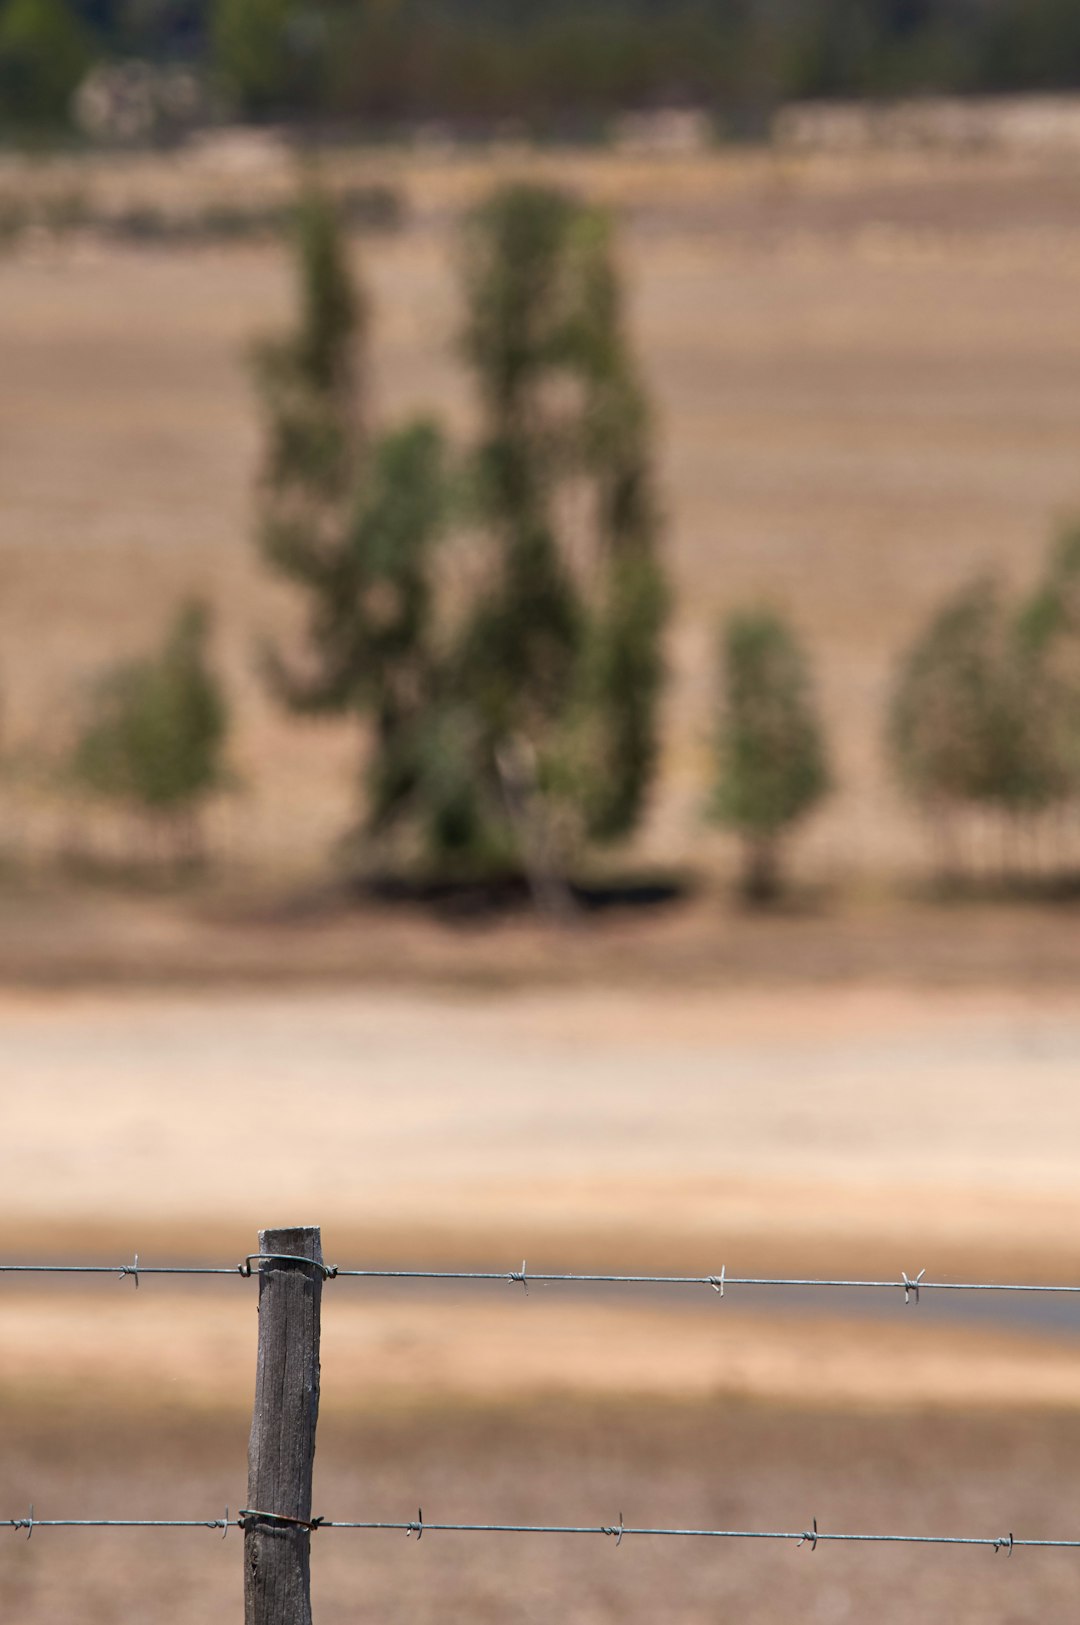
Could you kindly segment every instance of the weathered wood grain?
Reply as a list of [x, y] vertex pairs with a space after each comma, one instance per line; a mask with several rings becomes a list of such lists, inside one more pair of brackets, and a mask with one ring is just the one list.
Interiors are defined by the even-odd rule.
[[[271, 1257], [262, 1260], [259, 1272], [259, 1326], [255, 1401], [249, 1448], [248, 1510], [257, 1515], [245, 1518], [245, 1625], [310, 1625], [310, 1529], [304, 1526], [312, 1513], [312, 1480], [320, 1385], [319, 1351], [322, 1268]], [[322, 1266], [321, 1232], [319, 1228], [274, 1228], [259, 1232], [259, 1252], [266, 1255], [286, 1255]]]

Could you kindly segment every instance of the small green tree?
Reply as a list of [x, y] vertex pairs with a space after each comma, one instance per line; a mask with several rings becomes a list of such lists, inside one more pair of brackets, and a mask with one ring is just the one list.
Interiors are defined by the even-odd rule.
[[998, 814], [1006, 831], [1061, 798], [1067, 788], [1044, 661], [1045, 649], [1057, 611], [1048, 614], [1048, 603], [1034, 603], [1018, 619], [995, 580], [985, 576], [961, 590], [941, 608], [901, 662], [888, 717], [888, 744], [900, 783], [932, 819], [940, 836], [947, 833], [955, 813], [980, 807]]
[[777, 894], [780, 884], [779, 858], [782, 839], [815, 805], [830, 787], [824, 742], [814, 699], [807, 660], [795, 636], [780, 617], [768, 611], [733, 614], [723, 629], [721, 655], [723, 694], [716, 741], [717, 778], [710, 810], [712, 819], [738, 832], [743, 844], [742, 893], [749, 901], [767, 901]]
[[74, 750], [72, 766], [76, 781], [103, 798], [131, 808], [182, 843], [193, 856], [201, 850], [198, 815], [206, 798], [225, 783], [223, 758], [228, 716], [221, 688], [208, 662], [209, 613], [201, 602], [192, 599], [179, 610], [159, 654], [114, 665], [100, 681]]

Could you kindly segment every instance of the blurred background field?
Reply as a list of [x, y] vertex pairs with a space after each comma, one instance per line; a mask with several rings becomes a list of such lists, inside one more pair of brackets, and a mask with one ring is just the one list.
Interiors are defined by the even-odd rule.
[[[779, 603], [812, 649], [835, 758], [836, 792], [815, 815], [794, 857], [819, 883], [925, 874], [925, 838], [883, 760], [882, 719], [895, 662], [942, 597], [988, 566], [1030, 590], [1049, 534], [1075, 506], [1077, 179], [1064, 158], [729, 153], [667, 160], [615, 154], [547, 157], [514, 151], [493, 158], [342, 157], [335, 162], [356, 186], [390, 179], [403, 198], [405, 225], [361, 241], [357, 254], [375, 309], [373, 397], [380, 414], [436, 406], [461, 427], [469, 409], [457, 379], [456, 222], [500, 175], [550, 178], [618, 209], [632, 333], [656, 407], [676, 617], [669, 633], [662, 768], [644, 835], [644, 851], [724, 871], [728, 844], [700, 830], [712, 726], [717, 616], [747, 600]], [[291, 624], [292, 595], [268, 578], [250, 543], [250, 501], [259, 448], [247, 360], [253, 343], [283, 319], [289, 266], [277, 245], [130, 247], [78, 235], [34, 241], [4, 262], [3, 590], [4, 722], [11, 750], [65, 740], [81, 688], [111, 655], [140, 648], [183, 591], [203, 592], [218, 611], [217, 648], [235, 714], [234, 755], [243, 790], [215, 813], [214, 848], [235, 868], [278, 873], [316, 864], [351, 816], [356, 748], [346, 729], [290, 722], [259, 684], [254, 662], [258, 636]], [[79, 164], [80, 184], [164, 205], [176, 194], [216, 195], [224, 182], [198, 159], [120, 159]], [[19, 854], [72, 842], [71, 818], [11, 766], [3, 819]], [[256, 183], [279, 195], [290, 183], [286, 160], [269, 155]], [[114, 857], [127, 839], [105, 817], [96, 845]], [[46, 185], [36, 166], [12, 185]], [[254, 183], [225, 175], [233, 198]]]
[[[93, 129], [11, 136], [9, 0], [0, 13], [0, 1253], [7, 1260], [237, 1263], [265, 1225], [319, 1222], [331, 1264], [853, 1276], [1075, 1281], [1080, 1147], [1076, 767], [1051, 811], [988, 804], [962, 814], [966, 887], [937, 884], [939, 820], [902, 793], [884, 738], [898, 662], [946, 599], [988, 569], [1022, 599], [1042, 580], [1048, 543], [1080, 514], [1080, 179], [1075, 98], [783, 104], [790, 96], [956, 89], [953, 6], [929, 55], [813, 57], [707, 115], [695, 91], [599, 105], [583, 67], [567, 95], [588, 118], [549, 117], [539, 68], [529, 123], [492, 104], [477, 123], [439, 107], [377, 129], [313, 116], [304, 80], [281, 104], [188, 102], [178, 124]], [[670, 593], [656, 767], [631, 841], [581, 860], [573, 924], [538, 920], [520, 872], [507, 887], [423, 886], [344, 857], [371, 743], [370, 718], [296, 717], [276, 701], [259, 662], [267, 635], [296, 646], [302, 606], [255, 545], [266, 444], [251, 357], [295, 312], [294, 202], [313, 175], [339, 208], [350, 266], [371, 299], [367, 409], [379, 425], [435, 410], [456, 449], [484, 432], [461, 360], [463, 229], [496, 186], [527, 182], [609, 211], [628, 341], [656, 426], [650, 451]], [[768, 1292], [417, 1286], [328, 1282], [315, 1510], [330, 1517], [626, 1522], [1074, 1537], [1080, 1355], [1074, 1300]], [[216, 1516], [243, 1503], [255, 1346], [254, 1282], [3, 1278], [0, 1294], [0, 1516]], [[324, 1533], [315, 1540], [316, 1619], [615, 1622], [954, 1620], [1003, 1625], [1074, 1618], [1077, 1555], [590, 1541]], [[763, 910], [737, 898], [738, 845], [704, 817], [716, 756], [719, 625], [763, 605], [786, 617], [811, 661], [833, 785], [785, 851], [785, 889]], [[153, 818], [72, 784], [70, 757], [103, 671], [157, 648], [189, 598], [211, 610], [206, 646], [228, 702], [227, 774], [205, 808], [204, 845], [180, 863]], [[207, 1531], [11, 1532], [0, 1540], [0, 1615], [21, 1625], [232, 1620], [241, 1610], [240, 1537]], [[967, 89], [1069, 91], [1076, 29], [1044, 2], [1008, 11], [1026, 55], [985, 37]], [[143, 111], [169, 86], [128, 70], [94, 92]], [[377, 7], [391, 45], [412, 11]], [[438, 95], [461, 95], [454, 57]]]

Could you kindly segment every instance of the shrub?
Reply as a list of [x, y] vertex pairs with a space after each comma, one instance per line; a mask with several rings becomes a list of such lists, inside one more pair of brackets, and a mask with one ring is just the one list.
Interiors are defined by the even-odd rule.
[[1022, 640], [1003, 594], [993, 580], [984, 577], [960, 591], [937, 613], [902, 662], [889, 717], [889, 741], [900, 780], [912, 796], [930, 809], [982, 805], [1016, 814], [1045, 806], [1061, 792], [1063, 782], [1049, 741], [1037, 723], [1040, 707], [1035, 639]]
[[73, 767], [76, 780], [97, 795], [130, 808], [191, 841], [197, 838], [197, 813], [207, 796], [224, 784], [223, 754], [227, 725], [226, 710], [220, 687], [207, 661], [208, 611], [194, 599], [180, 609], [158, 654], [113, 666], [99, 681], [74, 752]]
[[900, 784], [929, 817], [946, 873], [956, 868], [957, 816], [979, 810], [990, 813], [1001, 825], [1003, 869], [1014, 867], [1017, 831], [1066, 797], [1075, 785], [1077, 767], [1076, 688], [1063, 683], [1054, 658], [1062, 637], [1065, 600], [1060, 594], [1061, 582], [1051, 579], [1019, 614], [992, 578], [982, 578], [962, 589], [941, 608], [901, 662], [888, 717], [888, 746]]
[[716, 745], [717, 775], [711, 810], [714, 820], [738, 832], [743, 844], [742, 894], [750, 901], [765, 901], [775, 896], [780, 886], [779, 858], [782, 838], [814, 807], [830, 786], [822, 731], [815, 705], [807, 660], [795, 636], [780, 617], [768, 611], [734, 614], [723, 629], [721, 653], [723, 693]]

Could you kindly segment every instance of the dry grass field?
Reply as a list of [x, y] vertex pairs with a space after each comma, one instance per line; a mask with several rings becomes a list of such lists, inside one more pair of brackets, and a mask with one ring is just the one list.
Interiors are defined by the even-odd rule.
[[[612, 155], [549, 158], [511, 151], [487, 157], [355, 156], [330, 163], [340, 177], [397, 185], [409, 207], [404, 231], [364, 241], [356, 253], [374, 305], [375, 402], [385, 416], [434, 406], [464, 429], [470, 404], [456, 359], [455, 229], [463, 209], [501, 174], [547, 173], [618, 211], [633, 333], [656, 402], [671, 562], [677, 593], [664, 769], [645, 847], [663, 856], [723, 864], [725, 851], [698, 823], [706, 781], [715, 619], [728, 606], [767, 597], [790, 609], [813, 649], [835, 745], [839, 791], [809, 833], [806, 862], [816, 876], [908, 870], [921, 859], [920, 833], [893, 793], [880, 761], [880, 719], [893, 659], [943, 592], [989, 564], [1021, 582], [1034, 577], [1050, 529], [1080, 505], [1080, 299], [1080, 179], [1065, 162], [871, 156], [849, 159], [727, 154], [663, 161]], [[102, 661], [153, 639], [179, 592], [204, 590], [220, 608], [220, 650], [237, 711], [236, 766], [247, 788], [222, 812], [216, 839], [226, 857], [259, 870], [317, 866], [351, 814], [355, 745], [346, 728], [301, 726], [276, 714], [253, 675], [259, 635], [291, 621], [286, 596], [259, 571], [248, 532], [258, 436], [246, 359], [252, 340], [286, 316], [289, 268], [281, 246], [122, 248], [79, 236], [57, 243], [37, 236], [0, 263], [0, 480], [0, 644], [6, 741], [32, 758], [59, 748], [82, 688]], [[6, 189], [84, 187], [100, 199], [150, 199], [161, 206], [291, 184], [283, 158], [237, 176], [203, 156], [4, 173]], [[7, 788], [3, 820], [16, 851], [63, 843], [73, 824], [56, 799]]]
[[[821, 1530], [863, 1527], [1008, 1531], [1035, 1528], [1076, 1536], [1070, 1509], [1079, 1437], [1075, 1417], [987, 1412], [852, 1415], [825, 1409], [547, 1399], [524, 1410], [495, 1404], [463, 1410], [421, 1406], [351, 1420], [326, 1413], [316, 1463], [316, 1504], [325, 1515], [415, 1518], [418, 1504], [432, 1522], [449, 1507], [465, 1518], [546, 1521], [551, 1511], [596, 1524], [644, 1516], [693, 1525], [802, 1528], [816, 1515]], [[626, 1540], [618, 1547], [602, 1538], [425, 1536], [324, 1531], [316, 1537], [313, 1565], [315, 1619], [327, 1624], [472, 1620], [510, 1625], [652, 1625], [712, 1625], [721, 1619], [765, 1625], [791, 1617], [826, 1625], [947, 1620], [963, 1625], [1061, 1625], [1075, 1617], [1076, 1569], [1073, 1553], [888, 1549]], [[38, 1515], [78, 1499], [119, 1515], [135, 1504], [146, 1514], [219, 1516], [243, 1494], [244, 1419], [239, 1413], [164, 1418], [155, 1428], [111, 1410], [6, 1428], [0, 1494], [25, 1516], [20, 1498], [33, 1480]], [[38, 1530], [30, 1541], [9, 1531], [0, 1560], [5, 1617], [27, 1625], [193, 1624], [242, 1616], [240, 1541], [208, 1531], [90, 1533]], [[74, 1479], [67, 1462], [73, 1453], [85, 1465]]]
[[[1076, 1278], [1080, 940], [1069, 907], [936, 907], [865, 878], [909, 876], [923, 860], [919, 831], [888, 785], [877, 740], [894, 655], [942, 593], [987, 563], [1030, 581], [1052, 525], [1080, 505], [1080, 176], [1064, 165], [986, 159], [544, 156], [509, 150], [487, 156], [337, 155], [337, 178], [398, 185], [409, 207], [404, 230], [356, 245], [375, 305], [375, 390], [386, 415], [434, 404], [464, 432], [470, 407], [453, 360], [455, 222], [497, 174], [552, 174], [618, 210], [634, 331], [655, 396], [678, 608], [671, 641], [670, 728], [644, 855], [722, 872], [724, 843], [701, 834], [715, 617], [731, 604], [768, 596], [792, 611], [817, 656], [841, 786], [800, 849], [808, 885], [789, 913], [754, 919], [721, 908], [707, 890], [679, 907], [596, 918], [564, 937], [517, 919], [447, 926], [399, 908], [356, 908], [319, 882], [352, 805], [355, 741], [338, 726], [301, 726], [275, 713], [253, 674], [258, 636], [291, 625], [291, 605], [257, 567], [248, 530], [258, 440], [244, 355], [288, 310], [287, 266], [280, 246], [133, 247], [37, 234], [0, 260], [0, 681], [6, 762], [0, 804], [0, 1257], [238, 1261], [265, 1223], [321, 1222], [331, 1262], [757, 1273], [1064, 1280]], [[626, 1522], [1072, 1536], [1080, 1434], [1080, 1327], [1069, 1299], [1045, 1309], [888, 1292], [869, 1299], [540, 1289], [410, 1290], [340, 1280], [327, 1286], [316, 1511], [325, 1515]], [[1062, 1625], [1076, 1617], [1076, 1555], [624, 1542], [326, 1534], [316, 1536], [316, 1620], [606, 1625], [947, 1620], [963, 1625]], [[254, 1362], [254, 1284], [4, 1279], [0, 1285], [0, 1513], [216, 1516], [241, 1504]], [[84, 687], [103, 662], [156, 636], [179, 593], [209, 594], [235, 710], [239, 793], [213, 815], [220, 864], [201, 891], [175, 896], [73, 884], [49, 865], [82, 817], [47, 781]], [[240, 1616], [240, 1541], [207, 1532], [0, 1532], [0, 1618], [16, 1625], [193, 1625]], [[272, 154], [242, 172], [208, 155], [0, 169], [4, 189], [86, 187], [107, 204], [150, 198], [164, 208], [287, 189], [292, 171]], [[855, 875], [865, 883], [838, 909], [828, 888]]]

